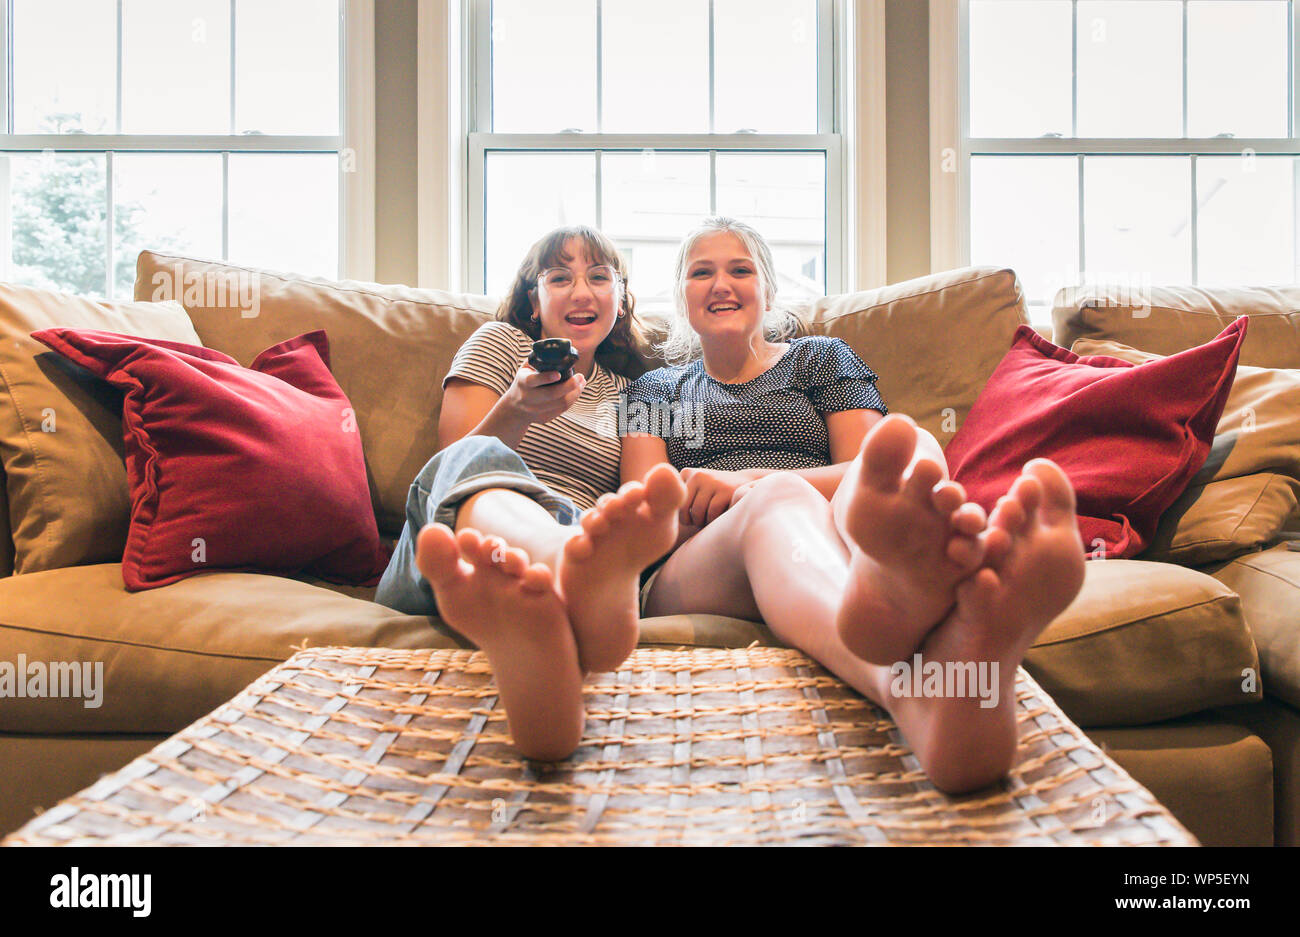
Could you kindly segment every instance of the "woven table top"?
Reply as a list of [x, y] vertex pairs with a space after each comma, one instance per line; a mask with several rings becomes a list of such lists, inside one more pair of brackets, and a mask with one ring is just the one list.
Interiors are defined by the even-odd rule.
[[5, 845], [104, 844], [924, 844], [1084, 844], [1195, 845], [1196, 841], [1152, 796], [1082, 734], [1022, 669], [1017, 678], [1020, 759], [1007, 779], [979, 793], [951, 798], [932, 787], [889, 717], [797, 651], [760, 647], [746, 649], [636, 650], [618, 672], [588, 678], [585, 741], [567, 762], [527, 763], [513, 752], [485, 656], [471, 651], [323, 648], [300, 651], [218, 709], [120, 770], [34, 819], [5, 840]]

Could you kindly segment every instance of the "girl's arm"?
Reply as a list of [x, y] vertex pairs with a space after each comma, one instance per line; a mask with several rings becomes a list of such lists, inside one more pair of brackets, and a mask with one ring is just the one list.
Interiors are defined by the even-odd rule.
[[468, 435], [496, 435], [510, 448], [515, 449], [533, 422], [544, 422], [565, 412], [576, 400], [585, 384], [585, 379], [576, 372], [568, 381], [561, 383], [545, 383], [556, 378], [553, 372], [538, 373], [525, 364], [517, 373], [513, 382], [504, 395], [499, 395], [491, 388], [473, 381], [456, 377], [448, 378], [439, 419], [439, 442], [442, 449]]

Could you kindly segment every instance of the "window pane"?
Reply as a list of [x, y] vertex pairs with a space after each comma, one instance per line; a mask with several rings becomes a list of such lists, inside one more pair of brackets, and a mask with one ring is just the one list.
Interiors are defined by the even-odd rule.
[[239, 3], [236, 12], [236, 132], [257, 131], [270, 134], [337, 134], [339, 130], [339, 0], [262, 0], [256, 3]]
[[115, 297], [132, 298], [137, 256], [142, 249], [166, 251], [219, 260], [221, 256], [222, 186], [221, 157], [217, 154], [148, 154], [120, 153], [114, 156], [114, 253]]
[[660, 153], [648, 150], [636, 153], [603, 153], [601, 166], [603, 231], [613, 239], [629, 264], [629, 285], [640, 310], [670, 310], [674, 259], [681, 237], [709, 213], [709, 159], [707, 153]]
[[1047, 321], [1056, 290], [1078, 282], [1078, 226], [1077, 159], [1072, 156], [1023, 157], [973, 157], [971, 161], [971, 264], [1011, 267], [1019, 277], [1035, 321]]
[[123, 100], [122, 129], [129, 133], [228, 133], [230, 126], [230, 0], [123, 0]]
[[14, 130], [18, 133], [43, 133], [79, 130], [91, 133], [111, 133], [116, 130], [115, 73], [116, 6], [99, 0], [14, 0], [12, 33]]
[[[656, 0], [648, 5], [644, 0], [604, 0], [602, 5], [604, 90], [603, 95], [603, 131], [608, 132], [708, 132], [709, 94], [708, 4], [699, 0]], [[758, 70], [766, 64], [750, 63], [750, 69]]]
[[1209, 2], [1194, 0], [1188, 4], [1188, 136], [1211, 137], [1228, 132], [1240, 137], [1286, 136], [1287, 130], [1287, 3], [1276, 0], [1237, 0]]
[[485, 227], [486, 293], [502, 296], [508, 289], [518, 266], [533, 243], [549, 231], [559, 226], [596, 223], [595, 192], [595, 158], [593, 153], [505, 153], [487, 153], [485, 172]]
[[1201, 157], [1197, 159], [1198, 219], [1198, 283], [1202, 285], [1280, 285], [1300, 281], [1295, 265], [1294, 175], [1296, 159], [1289, 157]]
[[726, 134], [746, 129], [761, 132], [817, 132], [817, 9], [815, 0], [715, 0], [715, 129]]
[[235, 263], [333, 278], [338, 276], [338, 157], [333, 154], [233, 154], [229, 158], [229, 260]]
[[825, 160], [823, 154], [747, 154], [719, 153], [716, 158], [717, 212], [749, 223], [763, 235], [771, 247], [778, 274], [778, 294], [789, 301], [801, 301], [825, 295], [825, 187], [826, 183]]
[[1176, 0], [1079, 0], [1078, 7], [1078, 134], [1082, 137], [1176, 137], [1182, 135], [1182, 4]]
[[568, 129], [596, 132], [596, 29], [595, 0], [548, 0], [542, 13], [536, 0], [492, 0], [492, 129], [497, 132], [557, 132]]
[[1097, 156], [1084, 159], [1085, 255], [1086, 271], [1091, 280], [1128, 282], [1136, 286], [1191, 282], [1190, 161], [1185, 157], [1117, 157]]
[[10, 214], [9, 247], [9, 280], [25, 285], [72, 292], [83, 295], [104, 296], [107, 287], [106, 272], [107, 235], [105, 185], [105, 157], [101, 154], [55, 154], [51, 152], [38, 155], [10, 155], [0, 159], [0, 164], [7, 173]]
[[1067, 0], [973, 0], [969, 6], [970, 54], [970, 136], [975, 137], [1036, 137], [1051, 133], [1071, 136], [1071, 34], [1072, 4]]

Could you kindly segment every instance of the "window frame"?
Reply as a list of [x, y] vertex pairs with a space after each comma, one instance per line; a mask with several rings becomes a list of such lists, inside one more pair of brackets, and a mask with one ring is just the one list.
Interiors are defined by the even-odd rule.
[[[231, 153], [299, 154], [334, 153], [339, 157], [338, 278], [373, 280], [375, 255], [374, 94], [374, 0], [339, 0], [339, 133], [335, 135], [193, 134], [13, 134], [13, 103], [10, 92], [12, 0], [0, 2], [0, 153], [76, 153], [103, 155], [105, 162], [105, 217], [106, 279], [104, 297], [120, 301], [132, 298], [114, 296], [114, 207], [113, 166], [115, 153], [219, 153], [222, 161], [222, 259], [229, 254], [229, 158]], [[12, 254], [8, 162], [0, 160], [0, 279], [8, 278]], [[120, 132], [123, 0], [116, 0], [117, 30], [116, 80], [118, 84], [117, 120]], [[235, 28], [239, 0], [230, 0], [231, 64], [231, 116], [233, 125]], [[349, 156], [351, 169], [342, 165], [343, 156]]]
[[[849, 287], [850, 238], [845, 193], [852, 190], [844, 150], [847, 103], [844, 92], [846, 12], [840, 0], [817, 0], [817, 133], [808, 134], [721, 133], [661, 134], [562, 133], [542, 134], [498, 133], [483, 129], [491, 127], [491, 0], [466, 0], [463, 11], [466, 60], [464, 101], [466, 126], [465, 175], [464, 282], [474, 291], [486, 291], [485, 248], [486, 194], [484, 177], [487, 155], [492, 152], [591, 152], [595, 153], [597, 227], [601, 221], [601, 159], [604, 152], [639, 152], [646, 149], [710, 154], [710, 206], [716, 203], [716, 156], [719, 152], [822, 153], [826, 161], [826, 187], [824, 225], [826, 295], [843, 292]], [[859, 7], [878, 7], [883, 20], [883, 5], [876, 0], [858, 2]], [[601, 0], [596, 0], [599, 23]], [[712, 21], [713, 0], [709, 0]]]
[[[930, 49], [931, 203], [931, 271], [935, 272], [970, 265], [970, 169], [972, 156], [1075, 155], [1079, 205], [1077, 270], [1087, 273], [1083, 177], [1085, 157], [1102, 155], [1181, 156], [1190, 158], [1191, 266], [1193, 285], [1199, 276], [1197, 159], [1202, 156], [1242, 156], [1247, 149], [1259, 156], [1293, 156], [1294, 183], [1295, 269], [1300, 270], [1300, 69], [1295, 58], [1300, 51], [1300, 11], [1297, 0], [1288, 0], [1288, 136], [1268, 138], [1206, 138], [1188, 137], [1130, 138], [1054, 137], [1020, 138], [970, 138], [969, 133], [969, 0], [929, 0]], [[1183, 21], [1183, 126], [1186, 133], [1187, 107], [1187, 0], [1181, 0]], [[1070, 0], [1074, 15], [1072, 31], [1073, 53], [1077, 58], [1079, 0]], [[1078, 69], [1072, 81], [1072, 130], [1077, 129]]]

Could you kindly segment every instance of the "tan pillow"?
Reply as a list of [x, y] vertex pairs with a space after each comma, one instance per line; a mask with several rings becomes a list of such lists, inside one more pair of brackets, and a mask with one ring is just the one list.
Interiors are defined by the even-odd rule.
[[958, 269], [876, 289], [820, 299], [800, 312], [812, 334], [825, 334], [844, 339], [879, 376], [878, 387], [890, 411], [908, 414], [946, 446], [989, 378], [1008, 350], [1017, 327], [1027, 321], [1024, 296], [1014, 271], [989, 267]]
[[7, 494], [3, 472], [0, 470], [0, 577], [11, 575], [13, 571], [13, 546], [9, 518]]
[[1067, 348], [1080, 339], [1112, 340], [1162, 355], [1170, 355], [1210, 341], [1240, 315], [1250, 315], [1249, 330], [1241, 348], [1239, 365], [1269, 368], [1300, 368], [1300, 286], [1277, 288], [1211, 288], [1186, 286], [1125, 290], [1071, 287], [1058, 291], [1052, 312], [1055, 343]]
[[[1195, 565], [1225, 559], [1264, 546], [1282, 530], [1300, 505], [1300, 370], [1240, 366], [1206, 462], [1177, 501], [1162, 515], [1157, 535], [1142, 557]], [[1080, 339], [1070, 349], [1080, 355], [1105, 355], [1138, 364], [1161, 357], [1117, 342]]]
[[129, 499], [123, 456], [120, 393], [29, 338], [31, 331], [58, 326], [101, 330], [194, 344], [200, 341], [183, 309], [175, 303], [100, 302], [65, 294], [0, 283], [0, 454], [6, 483], [17, 573], [28, 573], [88, 563], [120, 561], [128, 528]]
[[329, 341], [332, 372], [356, 411], [378, 523], [382, 532], [398, 533], [403, 527], [408, 489], [416, 474], [438, 450], [437, 423], [442, 397], [442, 380], [458, 347], [484, 322], [492, 318], [497, 304], [489, 297], [347, 281], [330, 281], [145, 251], [137, 258], [136, 299], [176, 299], [184, 306], [205, 345], [227, 353], [246, 366], [266, 347], [314, 329], [325, 329]]

